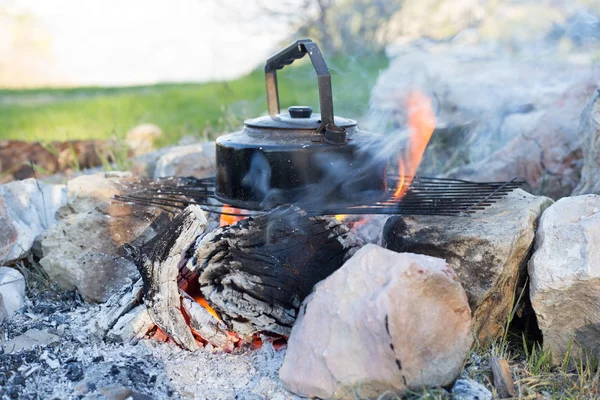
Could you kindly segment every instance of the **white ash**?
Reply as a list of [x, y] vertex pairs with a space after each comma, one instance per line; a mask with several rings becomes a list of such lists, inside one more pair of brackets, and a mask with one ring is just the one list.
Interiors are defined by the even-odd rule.
[[248, 350], [234, 354], [214, 353], [200, 350], [193, 353], [173, 346], [155, 342], [148, 342], [149, 347], [153, 348], [153, 355], [162, 361], [167, 375], [171, 380], [171, 384], [183, 398], [208, 399], [214, 400], [239, 398], [248, 399], [301, 399], [288, 392], [282, 387], [278, 377], [278, 373], [285, 354], [285, 350], [275, 351], [269, 343], [265, 343], [260, 350]]
[[[79, 296], [71, 292], [31, 289], [23, 311], [0, 326], [0, 399], [74, 398], [95, 399], [128, 398], [151, 399], [165, 398], [180, 399], [228, 399], [236, 397], [242, 399], [297, 399], [282, 387], [277, 377], [286, 350], [275, 351], [268, 343], [257, 351], [240, 351], [232, 353], [212, 352], [207, 349], [191, 353], [172, 344], [143, 340], [135, 345], [107, 343], [87, 333], [86, 326], [99, 311], [101, 307], [84, 303]], [[59, 336], [59, 341], [31, 349], [8, 354], [5, 344], [16, 337], [33, 330]]]

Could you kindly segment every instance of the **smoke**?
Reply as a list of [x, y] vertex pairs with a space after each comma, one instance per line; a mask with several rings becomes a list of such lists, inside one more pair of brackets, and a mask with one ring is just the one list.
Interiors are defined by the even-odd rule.
[[425, 12], [428, 2], [412, 3], [400, 14], [399, 21], [407, 22], [397, 40], [387, 48], [391, 66], [381, 73], [371, 93], [370, 108], [361, 122], [364, 128], [387, 135], [389, 148], [400, 151], [406, 146], [408, 136], [406, 107], [408, 94], [416, 88], [431, 97], [436, 114], [437, 126], [418, 173], [441, 176], [452, 170], [488, 159], [514, 139], [528, 135], [542, 124], [542, 116], [558, 103], [566, 91], [580, 82], [597, 82], [598, 74], [596, 65], [600, 55], [600, 7], [586, 8], [580, 3], [539, 2], [535, 1], [494, 3], [474, 0], [469, 2], [442, 2], [439, 10], [452, 3], [455, 20], [444, 25], [441, 11]]

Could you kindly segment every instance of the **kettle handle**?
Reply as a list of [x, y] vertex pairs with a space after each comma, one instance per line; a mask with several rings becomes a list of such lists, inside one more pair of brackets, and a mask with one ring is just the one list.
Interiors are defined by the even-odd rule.
[[272, 56], [268, 58], [265, 68], [265, 74], [268, 109], [269, 115], [275, 115], [279, 114], [280, 110], [277, 77], [276, 71], [286, 66], [292, 64], [295, 60], [303, 58], [308, 53], [318, 78], [318, 84], [321, 118], [323, 130], [327, 125], [334, 126], [334, 120], [331, 78], [330, 73], [318, 45], [310, 39], [302, 39], [296, 41]]

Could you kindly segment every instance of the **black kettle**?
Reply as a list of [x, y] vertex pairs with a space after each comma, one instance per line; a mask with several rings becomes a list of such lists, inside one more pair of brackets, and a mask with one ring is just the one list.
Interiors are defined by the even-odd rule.
[[[331, 76], [318, 45], [309, 38], [296, 41], [268, 59], [265, 68], [268, 111], [270, 115], [246, 120], [243, 130], [221, 136], [216, 141], [216, 197], [221, 201], [235, 207], [254, 210], [270, 209], [283, 204], [294, 204], [304, 207], [326, 209], [327, 207], [361, 203], [385, 196], [387, 159], [379, 155], [384, 145], [383, 135], [360, 131], [355, 120], [334, 116]], [[309, 55], [318, 78], [320, 113], [313, 113], [311, 107], [305, 106], [289, 107], [288, 112], [280, 113], [279, 98], [276, 71], [305, 56]]]

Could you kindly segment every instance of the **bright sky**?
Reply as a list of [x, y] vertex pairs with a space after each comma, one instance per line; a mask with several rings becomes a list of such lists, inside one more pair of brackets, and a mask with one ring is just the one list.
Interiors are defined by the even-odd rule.
[[0, 7], [8, 8], [10, 13], [27, 11], [36, 17], [50, 37], [53, 71], [73, 84], [86, 85], [125, 85], [151, 83], [165, 81], [200, 81], [232, 78], [247, 72], [263, 61], [274, 51], [290, 31], [286, 26], [276, 21], [256, 20], [260, 13], [252, 1], [232, 0], [62, 0], [0, 0]]

